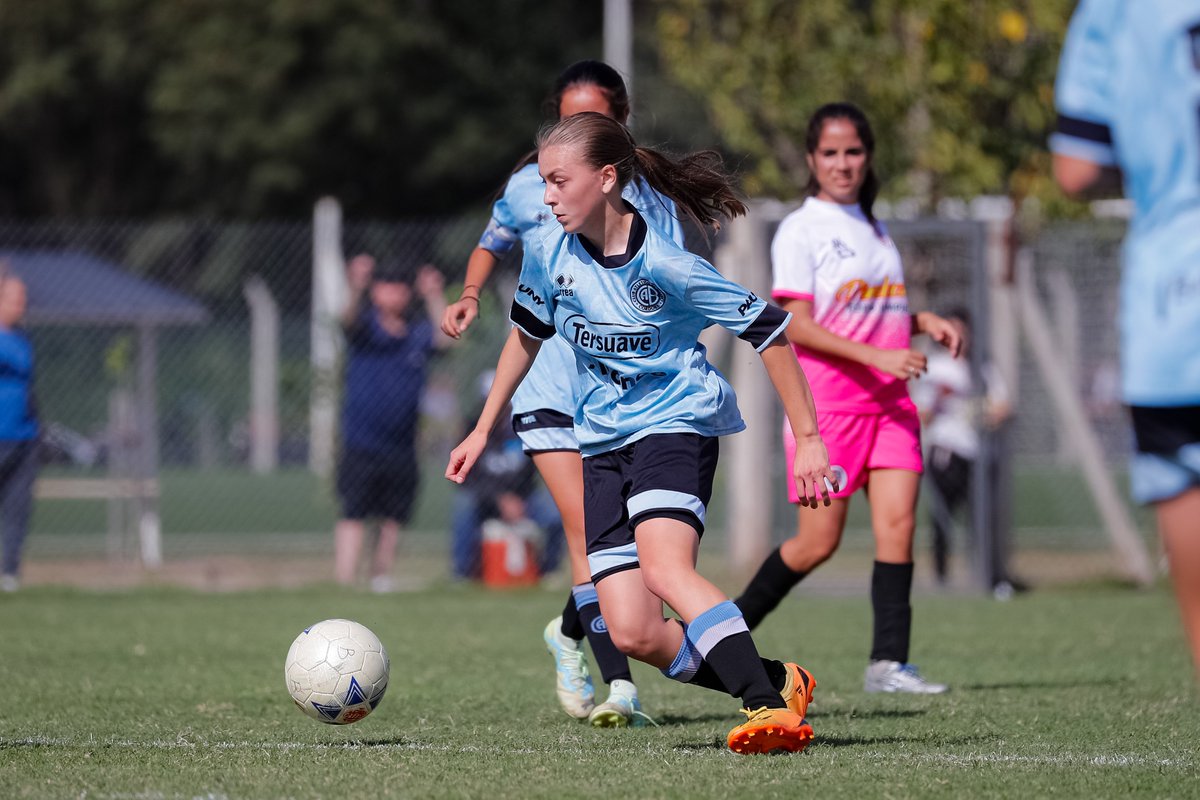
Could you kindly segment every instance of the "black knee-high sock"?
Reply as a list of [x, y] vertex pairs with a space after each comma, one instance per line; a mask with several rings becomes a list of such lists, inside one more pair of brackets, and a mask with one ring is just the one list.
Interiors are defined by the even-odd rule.
[[741, 611], [748, 627], [753, 630], [770, 612], [774, 610], [791, 589], [806, 576], [807, 572], [796, 572], [786, 565], [781, 556], [780, 549], [776, 548], [765, 560], [754, 577], [740, 596], [734, 601]]
[[563, 635], [578, 642], [584, 638], [585, 632], [581, 622], [579, 612], [573, 591], [569, 595], [562, 611], [562, 620], [560, 628]]
[[594, 586], [590, 583], [574, 587], [573, 594], [579, 613], [580, 620], [602, 678], [607, 685], [616, 680], [632, 681], [628, 658], [613, 643], [601, 613], [600, 607]]
[[874, 615], [873, 643], [870, 658], [874, 660], [889, 660], [908, 663], [912, 613], [910, 601], [913, 572], [913, 563], [895, 564], [875, 561], [872, 575], [871, 598]]
[[[676, 620], [684, 632], [680, 651], [671, 667], [661, 671], [669, 678], [730, 695], [729, 690], [708, 662], [702, 659], [686, 635], [686, 627], [681, 621]], [[773, 659], [761, 658], [762, 665], [775, 689], [781, 691], [786, 684], [787, 675], [785, 665], [781, 662]]]
[[731, 601], [724, 601], [701, 614], [687, 626], [686, 636], [702, 660], [707, 662], [730, 694], [741, 699], [744, 707], [754, 709], [762, 707], [783, 708], [784, 703], [778, 689], [773, 686], [739, 610]]
[[[694, 676], [687, 683], [722, 692], [728, 694], [732, 694], [707, 661], [702, 661]], [[783, 662], [771, 659], [761, 658], [761, 662], [774, 689], [781, 692], [786, 683], [786, 671]]]

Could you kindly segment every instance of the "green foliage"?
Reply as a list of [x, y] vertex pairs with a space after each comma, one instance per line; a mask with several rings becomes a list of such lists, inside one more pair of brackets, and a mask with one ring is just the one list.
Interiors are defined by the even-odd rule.
[[1052, 93], [1058, 55], [1074, 0], [812, 0], [800, 4], [775, 0], [663, 0], [656, 24], [665, 68], [703, 102], [729, 150], [748, 153], [747, 191], [791, 198], [806, 179], [804, 141], [807, 118], [820, 104], [844, 99], [862, 106], [872, 120], [878, 142], [877, 164], [892, 194], [915, 195], [930, 206], [943, 197], [969, 197], [980, 193], [1047, 194], [1045, 141], [1053, 122]]
[[[1006, 604], [962, 596], [917, 598], [914, 651], [925, 671], [954, 685], [948, 696], [865, 696], [860, 686], [870, 622], [864, 598], [792, 597], [754, 635], [764, 654], [801, 656], [817, 678], [813, 745], [801, 756], [737, 758], [723, 747], [724, 733], [739, 719], [734, 702], [718, 693], [674, 683], [638, 664], [634, 669], [644, 702], [659, 728], [598, 730], [564, 716], [554, 701], [552, 665], [538, 637], [543, 625], [560, 610], [564, 591], [493, 592], [447, 587], [387, 597], [312, 587], [303, 590], [209, 594], [162, 590], [101, 594], [37, 588], [2, 598], [6, 646], [0, 676], [11, 698], [0, 735], [0, 796], [16, 798], [236, 797], [689, 798], [750, 794], [755, 798], [1192, 796], [1198, 775], [1195, 688], [1170, 598], [1164, 591], [1134, 593], [1102, 588], [1036, 593]], [[290, 641], [307, 623], [338, 616], [357, 619], [379, 634], [391, 656], [391, 682], [380, 707], [364, 721], [347, 727], [324, 726], [298, 713], [285, 691], [282, 664]]]
[[473, 0], [401, 0], [268, 0], [251, 4], [237, 0], [11, 0], [0, 5], [0, 29], [6, 32], [0, 67], [0, 213], [97, 215], [162, 213], [176, 210], [238, 216], [306, 215], [316, 196], [333, 193], [358, 215], [441, 213], [483, 200], [532, 139], [548, 82], [564, 65], [599, 49], [599, 8], [513, 0], [499, 13], [483, 13]]

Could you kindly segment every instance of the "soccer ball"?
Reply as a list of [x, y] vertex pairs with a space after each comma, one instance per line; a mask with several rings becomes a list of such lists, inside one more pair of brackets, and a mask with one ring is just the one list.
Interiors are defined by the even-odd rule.
[[295, 703], [305, 714], [321, 722], [331, 724], [349, 724], [363, 719], [377, 707], [386, 690], [389, 674], [389, 657], [377, 636], [362, 624], [344, 619], [331, 619], [316, 623], [303, 630], [290, 646], [285, 663], [285, 677], [287, 688]]

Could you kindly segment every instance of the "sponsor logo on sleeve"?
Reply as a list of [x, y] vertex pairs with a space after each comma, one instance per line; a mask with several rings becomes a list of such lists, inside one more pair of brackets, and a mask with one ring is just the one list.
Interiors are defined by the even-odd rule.
[[630, 288], [630, 299], [635, 308], [646, 313], [657, 311], [664, 306], [666, 298], [665, 293], [648, 279], [643, 278], [635, 281]]
[[752, 292], [750, 292], [742, 303], [738, 307], [738, 312], [740, 316], [745, 316], [749, 310], [758, 300], [757, 296]]
[[543, 299], [530, 287], [522, 283], [518, 283], [518, 292], [527, 296], [537, 305], [541, 306], [545, 304]]

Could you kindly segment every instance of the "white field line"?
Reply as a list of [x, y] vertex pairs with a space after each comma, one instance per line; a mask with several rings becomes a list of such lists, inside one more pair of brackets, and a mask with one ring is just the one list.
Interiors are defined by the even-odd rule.
[[[0, 749], [15, 747], [56, 747], [71, 748], [108, 747], [138, 749], [181, 750], [312, 751], [350, 751], [367, 750], [452, 753], [462, 754], [529, 755], [542, 753], [561, 752], [561, 748], [536, 749], [469, 745], [441, 745], [422, 742], [386, 742], [378, 743], [355, 741], [328, 743], [302, 742], [196, 741], [187, 739], [139, 741], [119, 739], [27, 737], [14, 739], [0, 739]], [[956, 767], [967, 767], [989, 764], [1006, 764], [1071, 767], [1084, 766], [1126, 768], [1131, 767], [1161, 767], [1187, 769], [1195, 768], [1197, 763], [1188, 759], [1155, 758], [1135, 755], [1111, 754], [1071, 754], [1036, 756], [994, 753], [941, 753], [919, 754], [873, 751], [856, 756], [872, 761], [918, 763]]]

